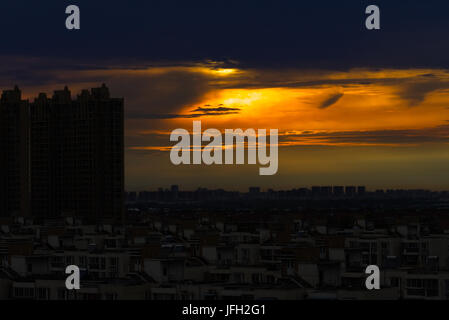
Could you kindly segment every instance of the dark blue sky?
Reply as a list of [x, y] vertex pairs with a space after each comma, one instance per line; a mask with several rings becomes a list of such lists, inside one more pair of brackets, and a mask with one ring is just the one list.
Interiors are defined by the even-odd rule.
[[[347, 68], [355, 67], [449, 67], [449, 2], [443, 0], [399, 1], [395, 0], [383, 1], [260, 1], [213, 1], [96, 1], [43, 1], [3, 0], [0, 6], [0, 25], [2, 37], [0, 47], [0, 55], [15, 55], [68, 58], [79, 61], [103, 59], [187, 61], [208, 59], [219, 60], [237, 60], [244, 66], [265, 67]], [[381, 10], [381, 31], [369, 31], [364, 28], [365, 9], [368, 4], [377, 4]], [[75, 4], [81, 8], [81, 31], [70, 31], [65, 29], [65, 6]]]

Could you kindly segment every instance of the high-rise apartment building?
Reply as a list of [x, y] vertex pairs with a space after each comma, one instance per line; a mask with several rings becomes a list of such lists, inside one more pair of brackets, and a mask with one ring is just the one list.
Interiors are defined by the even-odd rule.
[[82, 217], [85, 222], [118, 221], [123, 218], [124, 188], [124, 106], [123, 99], [110, 98], [108, 87], [104, 86], [83, 91], [73, 100], [67, 87], [54, 93], [51, 98], [41, 93], [31, 104], [24, 103], [28, 116], [25, 126], [27, 130], [29, 155], [25, 172], [29, 182], [28, 195], [31, 201], [29, 210], [34, 218], [52, 218], [64, 216]]
[[21, 99], [21, 92], [17, 86], [12, 90], [3, 91], [0, 100], [0, 205], [0, 217], [25, 216], [29, 214], [29, 108], [28, 101]]

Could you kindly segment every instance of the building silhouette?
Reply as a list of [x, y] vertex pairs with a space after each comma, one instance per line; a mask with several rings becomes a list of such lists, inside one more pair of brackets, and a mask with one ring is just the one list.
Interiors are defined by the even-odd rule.
[[[16, 150], [15, 157], [24, 164], [18, 169], [25, 182], [19, 192], [21, 201], [21, 211], [17, 210], [17, 205], [5, 211], [4, 215], [26, 215], [29, 211], [33, 217], [41, 219], [68, 216], [78, 217], [90, 222], [103, 221], [119, 221], [123, 216], [124, 190], [124, 134], [123, 99], [111, 98], [107, 87], [103, 83], [102, 87], [83, 91], [73, 100], [67, 87], [54, 93], [51, 98], [42, 93], [31, 103], [20, 100], [20, 91], [16, 87], [13, 95], [9, 90], [4, 92], [6, 107], [17, 110], [20, 104], [21, 116], [14, 117], [20, 120], [21, 140], [13, 139], [20, 144], [11, 143]], [[2, 164], [0, 170], [11, 174], [11, 167]], [[2, 124], [2, 131], [7, 123], [11, 123], [11, 120], [5, 120]], [[8, 184], [9, 192], [13, 192], [17, 187], [11, 189]], [[27, 206], [26, 198], [30, 200], [31, 205]], [[15, 103], [6, 103], [14, 98]], [[22, 148], [27, 151], [19, 152]]]
[[0, 202], [0, 217], [7, 217], [12, 215], [19, 216], [25, 216], [29, 214], [29, 165], [28, 161], [29, 157], [29, 106], [28, 101], [21, 99], [21, 92], [17, 86], [12, 90], [3, 91], [0, 101]]

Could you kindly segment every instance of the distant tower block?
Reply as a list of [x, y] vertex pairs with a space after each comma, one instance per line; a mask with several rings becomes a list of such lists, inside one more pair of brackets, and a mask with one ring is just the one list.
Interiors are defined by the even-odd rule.
[[358, 194], [360, 195], [364, 195], [366, 191], [366, 187], [364, 186], [358, 186], [357, 191]]
[[345, 195], [344, 194], [344, 187], [342, 186], [334, 186], [333, 189], [333, 194], [337, 196]]
[[349, 196], [354, 196], [356, 193], [356, 187], [354, 186], [346, 186], [345, 191], [346, 195]]

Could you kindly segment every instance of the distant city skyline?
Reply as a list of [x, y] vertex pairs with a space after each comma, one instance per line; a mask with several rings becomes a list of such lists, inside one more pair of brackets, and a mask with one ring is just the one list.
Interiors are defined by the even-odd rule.
[[269, 188], [263, 188], [259, 186], [250, 186], [245, 189], [240, 189], [210, 188], [202, 186], [199, 186], [195, 188], [184, 188], [178, 185], [170, 185], [168, 186], [160, 186], [155, 188], [136, 190], [124, 190], [128, 194], [133, 193], [137, 194], [140, 192], [158, 192], [162, 191], [167, 192], [173, 192], [174, 188], [178, 192], [194, 192], [203, 190], [245, 193], [258, 192], [262, 193], [273, 192], [298, 191], [316, 192], [318, 190], [327, 189], [326, 193], [331, 194], [358, 194], [373, 193], [386, 192], [384, 193], [393, 192], [444, 192], [449, 192], [449, 190], [437, 190], [422, 188], [394, 188], [390, 187], [370, 189], [363, 185], [322, 185], [302, 186], [298, 186], [290, 188], [281, 188], [277, 189]]

